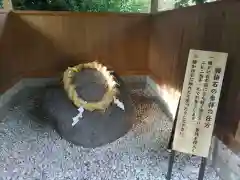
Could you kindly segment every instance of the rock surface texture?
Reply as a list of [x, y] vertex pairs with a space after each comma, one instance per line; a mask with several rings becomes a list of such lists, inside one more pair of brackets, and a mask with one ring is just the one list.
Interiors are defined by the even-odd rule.
[[[78, 109], [67, 96], [67, 94], [62, 87], [47, 88], [45, 97], [42, 103], [43, 110], [52, 122], [56, 124], [57, 130], [62, 137], [68, 141], [76, 145], [80, 145], [84, 147], [91, 148], [97, 147], [114, 141], [127, 133], [132, 127], [136, 119], [134, 106], [131, 99], [130, 93], [127, 89], [123, 81], [116, 75], [116, 81], [118, 82], [119, 96], [116, 97], [124, 104], [124, 110], [120, 108], [112, 102], [105, 112], [96, 110], [92, 112], [84, 109], [83, 118], [79, 118], [79, 122], [72, 126], [73, 118], [79, 114]], [[96, 101], [100, 101], [106, 90], [106, 84], [100, 73], [94, 70], [84, 70], [75, 77], [75, 82], [78, 95], [88, 102]]]

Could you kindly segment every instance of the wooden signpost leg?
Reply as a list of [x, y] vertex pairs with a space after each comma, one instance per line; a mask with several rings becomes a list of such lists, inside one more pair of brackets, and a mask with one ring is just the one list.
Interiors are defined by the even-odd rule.
[[168, 166], [168, 170], [166, 178], [167, 180], [171, 180], [172, 172], [174, 161], [175, 155], [175, 151], [173, 150], [171, 150], [169, 161]]
[[172, 129], [168, 145], [167, 149], [170, 151], [172, 150], [172, 145], [174, 138], [175, 130], [176, 128], [177, 118], [179, 110], [181, 96], [180, 96], [176, 112], [174, 120]]
[[174, 137], [175, 129], [176, 128], [177, 116], [179, 111], [180, 99], [179, 100], [178, 105], [176, 113], [173, 124], [173, 126], [171, 134], [168, 145], [168, 149], [170, 152], [170, 154], [168, 166], [168, 170], [166, 178], [167, 180], [171, 180], [172, 171], [174, 162], [175, 155], [175, 151], [173, 150], [172, 149], [172, 145]]
[[198, 180], [203, 180], [204, 179], [204, 175], [207, 162], [207, 158], [202, 157], [201, 162], [201, 164], [199, 172]]
[[[176, 151], [172, 150], [172, 145], [174, 137], [175, 129], [176, 128], [177, 116], [179, 111], [180, 99], [179, 100], [178, 106], [177, 108], [176, 115], [174, 121], [172, 130], [168, 146], [168, 150], [170, 150], [170, 155], [168, 165], [168, 171], [166, 177], [167, 180], [171, 180], [172, 175], [172, 171], [174, 162], [175, 156]], [[204, 179], [204, 175], [207, 162], [207, 158], [202, 157], [201, 159], [201, 163], [199, 173], [198, 180], [202, 180]]]

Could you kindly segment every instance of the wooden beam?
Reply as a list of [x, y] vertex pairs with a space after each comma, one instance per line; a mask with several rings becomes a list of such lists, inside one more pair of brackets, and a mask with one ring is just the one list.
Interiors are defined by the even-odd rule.
[[237, 131], [235, 135], [235, 139], [239, 144], [240, 142], [240, 122], [239, 122]]
[[157, 13], [158, 11], [158, 0], [151, 0], [151, 7], [150, 12], [153, 13]]
[[8, 10], [9, 12], [9, 10], [13, 10], [12, 1], [13, 0], [3, 0], [3, 6], [4, 10]]
[[239, 113], [240, 107], [240, 91], [238, 94], [237, 101], [235, 109], [235, 114], [234, 115], [235, 121], [239, 122], [238, 123], [238, 127], [235, 134], [235, 139], [239, 144], [240, 142], [240, 111]]

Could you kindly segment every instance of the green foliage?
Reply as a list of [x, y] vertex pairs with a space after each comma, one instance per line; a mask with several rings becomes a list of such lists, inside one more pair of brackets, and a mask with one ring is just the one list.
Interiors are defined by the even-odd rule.
[[206, 2], [206, 0], [176, 0], [175, 5], [176, 8], [185, 7], [192, 6], [190, 5], [202, 4]]
[[23, 10], [39, 10], [60, 11], [70, 11], [91, 12], [109, 12], [107, 11], [114, 12], [146, 12], [148, 8], [148, 3], [145, 2], [145, 1], [137, 3], [133, 0], [12, 0], [14, 8], [16, 9]]
[[68, 4], [63, 0], [12, 0], [14, 8], [14, 9], [23, 10], [46, 10], [61, 11], [68, 10]]
[[136, 3], [134, 0], [104, 0], [106, 1], [100, 0], [76, 0], [69, 0], [69, 4], [71, 4], [71, 10], [76, 11], [98, 12], [142, 12], [147, 10], [148, 6], [148, 4], [143, 2]]

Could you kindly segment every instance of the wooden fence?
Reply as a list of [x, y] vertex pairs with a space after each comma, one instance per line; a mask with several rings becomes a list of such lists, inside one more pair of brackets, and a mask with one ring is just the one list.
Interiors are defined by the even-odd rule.
[[150, 23], [148, 15], [134, 14], [89, 13], [53, 12], [21, 12], [0, 13], [0, 28], [2, 32], [0, 42], [0, 86], [2, 90], [10, 86], [20, 78], [25, 77], [31, 77], [54, 76], [58, 75], [67, 67], [74, 64], [97, 60], [113, 68], [120, 74], [137, 74], [148, 73], [148, 50]]
[[217, 120], [217, 134], [223, 138], [225, 142], [236, 138], [240, 128], [237, 128], [240, 120], [240, 113], [238, 110], [240, 106], [240, 72], [240, 23], [239, 19], [240, 15], [240, 2], [217, 2], [215, 3], [207, 4], [160, 13], [152, 15], [140, 14], [89, 13], [51, 12], [27, 12], [29, 11], [4, 12], [0, 14], [0, 90], [2, 91], [9, 87], [23, 77], [40, 77], [57, 76], [67, 67], [77, 63], [88, 62], [96, 59], [105, 64], [112, 67], [120, 74], [148, 74], [153, 76], [160, 85], [167, 85], [181, 91], [185, 71], [188, 53], [191, 48], [206, 50], [220, 51], [229, 53], [229, 55]]
[[215, 3], [207, 4], [193, 7], [180, 9], [172, 11], [160, 13], [156, 15], [152, 18], [152, 24], [150, 45], [149, 52], [149, 68], [158, 81], [160, 85], [168, 85], [176, 89], [181, 90], [185, 72], [189, 49], [200, 49], [204, 50], [225, 52], [229, 53], [228, 62], [222, 91], [217, 120], [217, 130], [219, 135], [227, 135], [222, 137], [225, 142], [230, 141], [235, 138], [240, 116], [239, 110], [240, 100], [240, 53], [239, 49], [240, 45], [240, 10], [240, 2], [217, 2]]

